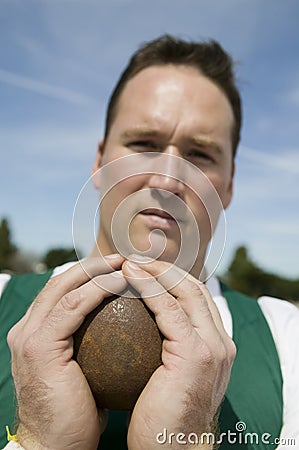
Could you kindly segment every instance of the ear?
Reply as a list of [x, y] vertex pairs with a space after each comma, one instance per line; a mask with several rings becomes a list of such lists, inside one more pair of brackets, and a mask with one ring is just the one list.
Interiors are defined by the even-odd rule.
[[104, 146], [104, 142], [102, 139], [98, 144], [98, 148], [96, 156], [94, 163], [92, 167], [91, 175], [92, 175], [94, 187], [98, 190], [100, 189], [100, 172], [99, 170], [101, 166], [103, 150]]
[[234, 160], [232, 164], [231, 175], [225, 197], [223, 201], [223, 205], [224, 209], [227, 209], [231, 202], [233, 195], [234, 178], [235, 172], [235, 165]]

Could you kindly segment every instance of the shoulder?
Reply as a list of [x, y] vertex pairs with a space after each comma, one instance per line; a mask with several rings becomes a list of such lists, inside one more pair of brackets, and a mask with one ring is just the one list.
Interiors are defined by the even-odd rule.
[[293, 304], [287, 301], [265, 296], [258, 298], [258, 302], [264, 314], [271, 329], [272, 334], [277, 346], [278, 351], [282, 360], [289, 356], [291, 361], [294, 361], [294, 356], [297, 354], [299, 362], [299, 348], [298, 344], [299, 338], [299, 309]]
[[275, 335], [287, 334], [289, 330], [292, 333], [296, 332], [299, 337], [299, 308], [293, 304], [287, 301], [271, 297], [265, 296], [261, 296], [258, 300], [259, 305], [263, 312], [272, 330], [272, 333]]
[[292, 303], [286, 300], [283, 300], [278, 298], [267, 296], [262, 296], [258, 298], [258, 302], [261, 308], [269, 313], [271, 313], [271, 312], [275, 315], [281, 313], [288, 316], [294, 314], [295, 314], [296, 317], [298, 313], [299, 315], [299, 310], [297, 306], [296, 306]]

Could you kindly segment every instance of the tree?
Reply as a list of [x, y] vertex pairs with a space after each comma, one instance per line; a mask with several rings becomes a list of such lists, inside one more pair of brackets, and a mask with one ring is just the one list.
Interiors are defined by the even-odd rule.
[[11, 233], [8, 221], [6, 218], [2, 218], [0, 225], [0, 271], [13, 270], [13, 259], [17, 251], [17, 247], [13, 243], [11, 237]]
[[79, 255], [79, 253], [77, 257], [76, 251], [72, 248], [54, 248], [47, 251], [42, 260], [42, 261], [49, 269], [63, 264], [67, 262], [75, 261], [82, 256]]
[[299, 301], [299, 279], [289, 279], [273, 273], [267, 272], [262, 269], [251, 260], [248, 254], [246, 247], [242, 246], [237, 248], [231, 263], [226, 273], [223, 277], [224, 281], [233, 288], [253, 297], [258, 297], [265, 295], [276, 297], [292, 301]]

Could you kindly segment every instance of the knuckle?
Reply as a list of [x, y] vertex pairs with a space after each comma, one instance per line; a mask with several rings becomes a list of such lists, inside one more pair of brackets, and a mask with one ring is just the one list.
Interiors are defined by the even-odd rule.
[[226, 371], [230, 370], [234, 360], [235, 354], [235, 345], [231, 339], [229, 342], [222, 341], [218, 346], [217, 351], [217, 363], [219, 367], [223, 367], [221, 368]]
[[228, 357], [231, 362], [233, 362], [235, 358], [237, 353], [237, 349], [236, 345], [233, 340], [229, 338], [228, 341], [227, 345]]
[[183, 334], [184, 338], [184, 340], [187, 339], [189, 340], [191, 337], [193, 333], [193, 329], [186, 318], [186, 316], [183, 311], [177, 309], [173, 318], [173, 323], [174, 321], [177, 327], [177, 328], [184, 332]]
[[51, 290], [55, 288], [59, 285], [61, 281], [60, 279], [60, 275], [56, 275], [58, 276], [51, 277], [47, 282], [45, 285], [44, 290]]
[[206, 285], [197, 283], [193, 285], [195, 286], [196, 292], [198, 296], [204, 303], [208, 304], [208, 300], [211, 299], [211, 296], [209, 291]]
[[10, 329], [7, 335], [7, 342], [10, 349], [11, 351], [14, 345], [15, 339], [15, 338], [17, 330], [17, 324]]
[[6, 337], [7, 343], [11, 351], [15, 348], [19, 339], [19, 335], [22, 338], [23, 322], [24, 316], [20, 321], [14, 324], [8, 332], [7, 336]]
[[228, 353], [226, 347], [222, 341], [218, 342], [217, 341], [217, 345], [213, 346], [206, 344], [202, 346], [200, 354], [201, 362], [206, 366], [225, 366], [227, 363], [228, 357]]
[[190, 327], [187, 319], [186, 314], [183, 309], [178, 300], [171, 296], [167, 296], [167, 298], [165, 304], [165, 312], [167, 312], [168, 317], [181, 329], [186, 329], [188, 336], [193, 327]]
[[215, 355], [214, 353], [209, 347], [205, 346], [201, 349], [200, 356], [200, 362], [205, 366], [210, 366], [214, 365], [215, 361]]
[[206, 284], [200, 282], [196, 284], [204, 296], [210, 295], [209, 289], [208, 288]]
[[194, 295], [198, 296], [200, 298], [205, 298], [204, 295], [204, 294], [200, 285], [196, 283], [192, 282], [190, 284], [190, 292]]
[[195, 284], [192, 284], [190, 291], [191, 295], [195, 298], [196, 298], [202, 307], [208, 309], [208, 306], [206, 298], [204, 293], [202, 289], [199, 285]]
[[31, 361], [31, 360], [35, 359], [38, 354], [39, 344], [38, 346], [38, 341], [36, 338], [35, 334], [32, 334], [25, 339], [23, 343], [22, 350], [22, 354], [24, 359], [27, 360]]
[[219, 344], [218, 355], [218, 361], [221, 363], [226, 363], [226, 362], [228, 358], [228, 354], [227, 349], [224, 344], [220, 345]]
[[167, 296], [165, 304], [166, 308], [172, 311], [173, 312], [179, 312], [181, 311], [181, 307], [178, 301], [172, 296]]
[[62, 297], [60, 302], [63, 309], [67, 310], [65, 311], [70, 311], [78, 308], [83, 298], [82, 294], [79, 290], [74, 290], [67, 293]]
[[203, 297], [198, 297], [194, 300], [197, 302], [197, 310], [199, 315], [200, 313], [201, 318], [206, 318], [210, 316], [211, 316], [211, 311], [207, 303]]
[[223, 362], [227, 361], [227, 360], [229, 356], [229, 350], [226, 343], [220, 335], [219, 337], [215, 343], [215, 354], [217, 359], [220, 363]]

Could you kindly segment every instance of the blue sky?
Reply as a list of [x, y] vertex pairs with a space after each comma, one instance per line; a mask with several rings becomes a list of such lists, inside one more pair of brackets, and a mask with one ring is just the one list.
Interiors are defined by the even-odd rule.
[[[27, 0], [0, 0], [0, 134], [1, 172], [0, 217], [6, 216], [10, 219], [14, 240], [20, 248], [41, 254], [52, 246], [72, 246], [71, 226], [73, 209], [79, 192], [89, 175], [98, 140], [102, 135], [106, 101], [118, 76], [131, 54], [140, 43], [166, 32], [193, 39], [217, 38], [238, 62], [237, 69], [239, 84], [244, 100], [244, 124], [238, 157], [234, 200], [226, 215], [228, 225], [226, 250], [220, 269], [224, 270], [236, 246], [243, 244], [247, 245], [254, 260], [266, 269], [292, 277], [299, 276], [298, 254], [299, 246], [299, 145], [298, 141], [299, 107], [299, 2], [294, 0], [151, 0]], [[88, 252], [92, 241], [82, 229], [82, 250]]]

